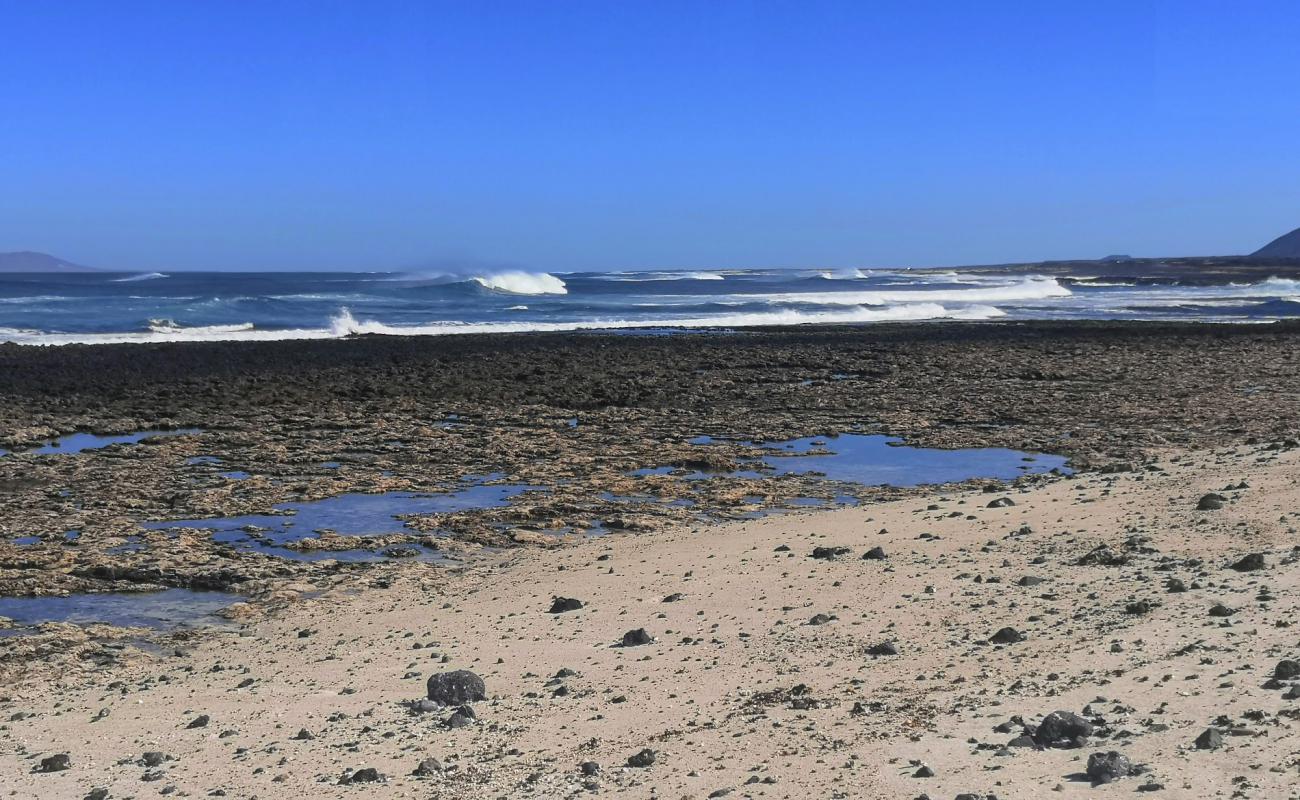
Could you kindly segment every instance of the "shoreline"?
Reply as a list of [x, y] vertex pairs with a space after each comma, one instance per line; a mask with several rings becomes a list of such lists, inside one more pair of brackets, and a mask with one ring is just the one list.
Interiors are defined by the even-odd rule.
[[[1055, 788], [1066, 796], [1126, 796], [1141, 785], [1155, 797], [1194, 798], [1232, 790], [1245, 797], [1281, 797], [1295, 781], [1295, 713], [1284, 682], [1268, 689], [1275, 661], [1298, 656], [1286, 621], [1297, 611], [1300, 564], [1291, 547], [1300, 451], [1240, 446], [1196, 453], [1167, 451], [1141, 471], [1058, 479], [1020, 490], [930, 493], [870, 506], [576, 542], [557, 549], [500, 552], [491, 563], [449, 570], [406, 563], [361, 591], [333, 590], [231, 631], [208, 631], [153, 654], [128, 650], [85, 675], [76, 671], [8, 689], [0, 762], [15, 789], [45, 798], [79, 798], [100, 786], [119, 796], [168, 785], [189, 794], [354, 796], [369, 767], [384, 779], [360, 789], [374, 797], [621, 796], [735, 796], [950, 797], [962, 791], [1034, 799]], [[446, 727], [455, 707], [414, 714], [406, 703], [422, 698], [426, 677], [469, 668], [485, 680], [488, 698], [464, 727]], [[1020, 729], [1057, 710], [1083, 715], [1093, 729], [1080, 748], [1019, 746]], [[1117, 750], [1147, 771], [1093, 788], [1083, 776], [1089, 754]], [[1249, 487], [1226, 492], [1223, 509], [1197, 512], [1197, 496], [1222, 489], [1226, 476]], [[72, 768], [55, 773], [30, 772], [44, 757], [68, 752]], [[1244, 573], [1227, 567], [1253, 551], [1264, 554], [1264, 569]], [[645, 627], [654, 643], [618, 648], [625, 631]], [[1192, 744], [1207, 728], [1219, 731], [1224, 743], [1206, 750]], [[547, 613], [556, 595], [583, 601], [576, 611]], [[984, 641], [1005, 626], [1024, 638], [1002, 646]], [[815, 547], [849, 547], [833, 560], [810, 557]], [[646, 748], [656, 753], [650, 767], [624, 764]], [[1231, 608], [1225, 618], [1206, 613], [1214, 602]], [[990, 509], [988, 500], [1004, 497], [1015, 505]], [[870, 655], [888, 641], [898, 655]], [[874, 546], [885, 551], [881, 560], [862, 558]]]

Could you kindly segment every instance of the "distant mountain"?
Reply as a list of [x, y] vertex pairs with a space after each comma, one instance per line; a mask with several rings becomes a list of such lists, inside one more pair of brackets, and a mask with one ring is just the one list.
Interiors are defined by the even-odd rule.
[[1300, 259], [1300, 227], [1279, 237], [1252, 254], [1253, 257], [1292, 259]]
[[60, 273], [81, 272], [94, 272], [99, 270], [69, 262], [48, 254], [26, 251], [0, 253], [0, 273], [11, 272], [30, 272], [35, 273], [56, 272]]

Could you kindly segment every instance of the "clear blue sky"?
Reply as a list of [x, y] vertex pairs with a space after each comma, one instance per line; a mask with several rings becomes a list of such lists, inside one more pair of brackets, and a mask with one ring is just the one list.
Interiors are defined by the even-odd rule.
[[386, 269], [463, 259], [547, 269], [960, 264], [1065, 257], [1240, 253], [1300, 225], [1300, 4], [1293, 2], [627, 2], [365, 2], [0, 0], [0, 251], [33, 248], [92, 265], [138, 269]]

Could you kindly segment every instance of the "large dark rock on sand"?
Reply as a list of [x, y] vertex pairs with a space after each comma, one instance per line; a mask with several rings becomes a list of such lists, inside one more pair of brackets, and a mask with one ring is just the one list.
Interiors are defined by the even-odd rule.
[[1224, 737], [1221, 732], [1213, 728], [1208, 728], [1194, 740], [1195, 748], [1203, 750], [1216, 750], [1223, 746], [1224, 742]]
[[988, 641], [994, 644], [1009, 644], [1023, 641], [1023, 635], [1018, 631], [1011, 627], [1003, 627], [993, 634]]
[[1197, 503], [1196, 510], [1201, 511], [1220, 510], [1227, 498], [1219, 494], [1215, 493], [1209, 493], [1202, 496]]
[[551, 614], [557, 614], [577, 610], [583, 608], [583, 602], [575, 598], [556, 597], [547, 612]]
[[1273, 677], [1279, 680], [1287, 680], [1300, 677], [1300, 661], [1285, 659], [1278, 662], [1273, 673]]
[[872, 548], [865, 553], [863, 557], [864, 560], [883, 560], [887, 557], [885, 552], [882, 547], [877, 546]]
[[1266, 565], [1265, 559], [1263, 553], [1251, 553], [1230, 565], [1231, 569], [1241, 572], [1256, 571], [1265, 569]]
[[33, 771], [44, 773], [49, 773], [67, 770], [71, 768], [70, 756], [66, 753], [54, 755], [41, 759], [38, 767]]
[[643, 768], [651, 766], [654, 764], [657, 758], [657, 753], [653, 750], [647, 748], [640, 751], [627, 759], [627, 765], [630, 767]]
[[623, 636], [621, 641], [622, 647], [628, 647], [652, 644], [654, 640], [652, 636], [643, 628], [642, 628], [627, 631]]
[[835, 546], [818, 546], [811, 552], [811, 557], [815, 559], [828, 560], [833, 560], [850, 552], [849, 547]]
[[1059, 747], [1078, 747], [1083, 745], [1085, 739], [1093, 733], [1094, 729], [1091, 723], [1080, 715], [1067, 711], [1055, 711], [1045, 717], [1038, 727], [1034, 735], [1035, 742], [1042, 748]]
[[485, 682], [477, 675], [466, 669], [432, 675], [427, 681], [427, 693], [428, 699], [446, 706], [461, 705], [472, 702], [486, 700]]
[[1089, 757], [1085, 773], [1094, 785], [1107, 784], [1119, 779], [1133, 774], [1134, 770], [1132, 763], [1127, 757], [1116, 751], [1092, 753]]

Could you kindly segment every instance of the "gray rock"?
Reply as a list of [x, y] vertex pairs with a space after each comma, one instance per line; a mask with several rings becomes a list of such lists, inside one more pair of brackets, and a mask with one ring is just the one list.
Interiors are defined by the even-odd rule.
[[988, 641], [994, 644], [1007, 644], [1021, 642], [1024, 638], [1020, 632], [1013, 628], [1009, 627], [1003, 627], [993, 634]]
[[1223, 734], [1219, 731], [1213, 728], [1208, 728], [1195, 739], [1194, 743], [1197, 749], [1206, 750], [1214, 750], [1223, 746], [1224, 742]]

